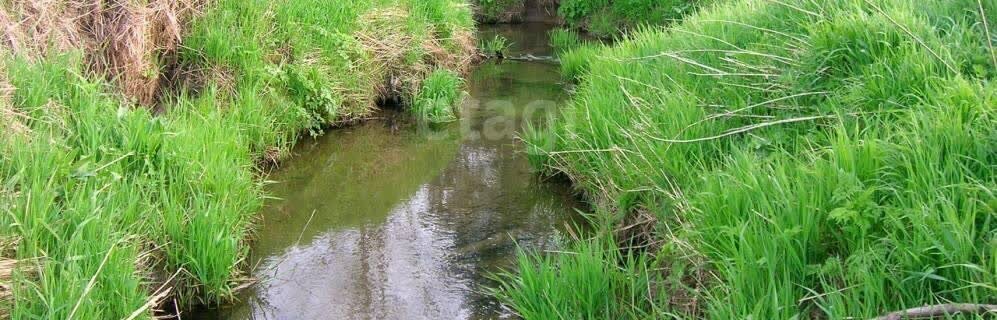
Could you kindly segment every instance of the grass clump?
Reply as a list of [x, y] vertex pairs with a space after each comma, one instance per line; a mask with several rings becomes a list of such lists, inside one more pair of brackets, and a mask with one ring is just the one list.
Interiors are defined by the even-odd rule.
[[582, 78], [587, 72], [590, 65], [596, 60], [601, 58], [600, 53], [607, 45], [595, 43], [588, 43], [572, 49], [559, 53], [561, 75], [566, 79], [577, 80]]
[[551, 46], [559, 53], [566, 52], [579, 47], [585, 44], [580, 35], [575, 31], [563, 28], [557, 28], [550, 31], [549, 35]]
[[453, 72], [441, 69], [433, 72], [423, 81], [422, 86], [411, 107], [411, 111], [416, 118], [425, 121], [432, 123], [438, 123], [451, 122], [457, 120], [456, 109], [464, 95], [463, 88], [463, 79]]
[[184, 32], [183, 46], [177, 49], [170, 93], [161, 96], [158, 114], [134, 105], [116, 84], [90, 69], [88, 55], [69, 49], [44, 55], [6, 54], [0, 59], [0, 125], [4, 131], [0, 144], [0, 239], [17, 238], [17, 246], [8, 257], [20, 261], [11, 276], [13, 300], [8, 313], [15, 319], [149, 319], [166, 297], [179, 299], [181, 308], [197, 303], [214, 303], [232, 298], [241, 280], [247, 249], [244, 243], [264, 197], [258, 167], [280, 160], [301, 133], [319, 134], [325, 126], [370, 115], [378, 99], [396, 96], [412, 101], [433, 69], [456, 78], [465, 71], [475, 49], [470, 8], [461, 1], [247, 1], [221, 0], [211, 2]]
[[[552, 125], [552, 131], [528, 145], [547, 147], [537, 152], [550, 158], [539, 162], [568, 176], [601, 207], [621, 214], [652, 211], [658, 222], [642, 250], [659, 257], [663, 278], [676, 280], [658, 295], [683, 295], [682, 301], [651, 299], [656, 317], [787, 319], [792, 318], [872, 318], [897, 310], [944, 303], [995, 304], [997, 295], [994, 194], [997, 189], [995, 104], [993, 35], [997, 6], [976, 1], [927, 2], [907, 0], [765, 1], [743, 0], [722, 3], [688, 17], [670, 29], [645, 29], [614, 45], [580, 52], [571, 70], [582, 79], [577, 94]], [[565, 308], [548, 302], [546, 308]]]
[[[576, 242], [569, 247], [569, 253], [546, 255], [535, 253], [519, 252], [517, 262], [518, 274], [501, 274], [494, 277], [498, 285], [493, 291], [503, 303], [513, 307], [524, 319], [617, 319], [621, 318], [654, 319], [651, 315], [643, 311], [651, 308], [649, 290], [653, 274], [642, 257], [623, 255], [612, 239], [598, 238]], [[640, 307], [631, 303], [647, 304]]]

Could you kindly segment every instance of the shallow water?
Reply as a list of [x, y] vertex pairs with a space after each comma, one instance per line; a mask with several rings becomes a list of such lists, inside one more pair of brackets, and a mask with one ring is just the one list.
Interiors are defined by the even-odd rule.
[[[507, 61], [486, 63], [478, 67], [467, 82], [469, 97], [461, 109], [460, 122], [433, 128], [412, 123], [398, 112], [385, 112], [382, 120], [371, 121], [355, 127], [328, 132], [324, 137], [300, 143], [295, 156], [269, 178], [277, 182], [268, 188], [277, 199], [269, 201], [251, 251], [252, 275], [260, 281], [242, 293], [240, 303], [184, 316], [188, 318], [219, 319], [485, 319], [514, 317], [482, 290], [492, 284], [486, 275], [512, 265], [517, 247], [552, 249], [560, 232], [579, 221], [574, 209], [579, 206], [567, 186], [540, 181], [533, 175], [513, 135], [526, 121], [539, 118], [567, 97], [556, 66], [537, 63]], [[500, 32], [514, 43], [513, 54], [550, 55], [545, 25], [530, 24], [487, 28], [480, 33], [483, 39]]]

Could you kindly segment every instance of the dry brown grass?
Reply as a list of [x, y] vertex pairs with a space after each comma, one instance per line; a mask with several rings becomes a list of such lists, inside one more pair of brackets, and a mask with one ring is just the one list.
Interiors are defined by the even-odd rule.
[[[365, 91], [359, 94], [346, 94], [347, 100], [373, 109], [378, 99], [408, 100], [419, 90], [422, 81], [429, 73], [438, 68], [444, 68], [464, 74], [469, 72], [477, 49], [474, 30], [450, 29], [451, 38], [441, 38], [438, 32], [431, 32], [429, 36], [424, 38], [414, 36], [406, 29], [406, 21], [409, 17], [409, 12], [400, 8], [375, 9], [360, 17], [359, 23], [361, 27], [355, 34], [363, 49], [372, 59], [360, 66], [365, 70], [364, 74], [372, 74], [373, 91]], [[406, 61], [413, 53], [421, 55], [418, 61]], [[457, 48], [446, 49], [445, 43], [455, 43]]]
[[22, 136], [27, 134], [30, 130], [23, 122], [23, 115], [16, 112], [11, 103], [11, 95], [14, 89], [12, 85], [5, 79], [5, 70], [0, 63], [0, 144], [5, 139], [15, 136]]
[[153, 104], [160, 89], [160, 75], [163, 68], [157, 64], [157, 58], [175, 53], [180, 44], [184, 25], [196, 12], [204, 0], [151, 0], [147, 2], [135, 0], [23, 0], [0, 6], [0, 45], [17, 55], [31, 59], [73, 50], [82, 50], [89, 72], [105, 77], [119, 87], [123, 94], [138, 104], [149, 106]]
[[[5, 319], [9, 318], [9, 308], [12, 301], [13, 295], [11, 286], [13, 273], [17, 264], [15, 259], [9, 258], [14, 256], [14, 250], [16, 246], [16, 239], [4, 237], [0, 237], [0, 319]], [[0, 200], [5, 200], [5, 190], [0, 189]]]

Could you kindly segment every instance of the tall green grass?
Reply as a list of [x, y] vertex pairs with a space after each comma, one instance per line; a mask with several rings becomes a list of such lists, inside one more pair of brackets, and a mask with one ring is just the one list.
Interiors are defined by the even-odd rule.
[[[31, 131], [0, 138], [0, 187], [5, 203], [0, 206], [0, 235], [19, 239], [15, 257], [21, 261], [13, 283], [15, 300], [10, 312], [13, 319], [98, 319], [151, 318], [159, 296], [159, 282], [168, 280], [182, 307], [194, 303], [213, 303], [233, 298], [235, 288], [240, 285], [247, 251], [245, 243], [263, 196], [258, 161], [281, 159], [301, 133], [320, 133], [324, 126], [370, 114], [391, 71], [384, 68], [389, 57], [358, 41], [370, 23], [389, 22], [394, 37], [413, 40], [405, 59], [391, 62], [417, 79], [427, 67], [460, 69], [466, 62], [467, 38], [473, 24], [467, 4], [454, 0], [412, 1], [219, 1], [213, 2], [192, 25], [180, 57], [185, 72], [194, 76], [164, 102], [162, 115], [126, 104], [105, 81], [84, 76], [82, 60], [71, 52], [36, 61], [4, 56], [1, 69], [14, 88], [10, 106]], [[400, 19], [380, 19], [377, 12], [401, 12]], [[432, 42], [444, 53], [423, 51], [422, 43]]]
[[488, 39], [482, 39], [479, 46], [482, 53], [490, 57], [504, 58], [507, 53], [513, 44], [508, 39], [501, 35], [497, 35], [492, 38]]
[[[680, 311], [693, 318], [870, 318], [895, 310], [948, 302], [995, 304], [997, 295], [997, 226], [995, 222], [997, 138], [994, 38], [997, 2], [972, 0], [937, 2], [901, 0], [770, 1], [740, 0], [712, 6], [668, 29], [646, 28], [615, 45], [577, 53], [569, 69], [582, 80], [578, 92], [547, 134], [526, 135], [547, 159], [539, 162], [565, 173], [603, 208], [624, 212], [644, 207], [656, 212], [660, 222], [656, 236], [666, 245], [647, 254], [677, 258], [667, 262], [668, 278], [681, 278], [695, 272], [709, 272], [713, 280], [696, 288], [697, 309], [659, 304], [658, 317]], [[553, 259], [531, 259], [519, 272], [571, 263]], [[543, 282], [557, 291], [567, 285], [551, 280]], [[513, 302], [515, 308], [537, 309]]]
[[422, 83], [422, 88], [419, 92], [410, 108], [413, 115], [418, 119], [432, 123], [441, 123], [457, 121], [457, 112], [456, 108], [464, 96], [463, 88], [463, 81], [458, 75], [451, 71], [440, 69], [430, 74]]
[[550, 44], [558, 53], [566, 52], [579, 47], [585, 44], [582, 38], [576, 31], [563, 28], [555, 28], [549, 32]]
[[498, 284], [493, 293], [504, 303], [515, 307], [517, 313], [525, 319], [618, 319], [622, 318], [645, 319], [654, 319], [653, 314], [646, 311], [653, 308], [652, 302], [655, 297], [650, 296], [653, 274], [647, 267], [648, 263], [643, 257], [623, 255], [612, 239], [595, 238], [576, 242], [566, 248], [566, 253], [551, 255], [537, 253], [519, 252], [517, 258], [519, 274], [501, 274], [494, 277]]

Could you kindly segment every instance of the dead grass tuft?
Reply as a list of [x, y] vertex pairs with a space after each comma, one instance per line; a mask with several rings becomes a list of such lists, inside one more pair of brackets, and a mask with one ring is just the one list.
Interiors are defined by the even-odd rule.
[[420, 48], [433, 47], [432, 44], [417, 45], [418, 40], [405, 30], [406, 22], [409, 18], [409, 12], [400, 8], [387, 8], [373, 10], [360, 17], [359, 25], [363, 26], [355, 34], [362, 47], [372, 58], [359, 67], [374, 71], [369, 73], [373, 75], [373, 94], [356, 99], [372, 108], [378, 99], [387, 99], [403, 97], [416, 91], [422, 78], [430, 69], [421, 61], [405, 61], [411, 58], [413, 48]]
[[14, 88], [5, 78], [5, 71], [0, 63], [0, 137], [5, 138], [16, 136], [24, 136], [30, 133], [30, 129], [22, 122], [23, 116], [15, 111], [11, 102], [11, 98]]
[[378, 100], [410, 101], [421, 86], [422, 81], [429, 73], [438, 68], [444, 68], [465, 75], [469, 73], [477, 48], [475, 36], [473, 30], [454, 29], [449, 31], [450, 38], [442, 38], [439, 31], [429, 32], [427, 37], [417, 37], [406, 29], [406, 22], [409, 18], [409, 12], [400, 8], [375, 9], [361, 16], [359, 24], [361, 27], [355, 34], [363, 50], [372, 58], [360, 67], [373, 76], [372, 83], [374, 91], [361, 96], [346, 94], [348, 100], [358, 102], [373, 108]]
[[157, 63], [159, 57], [174, 54], [179, 47], [184, 26], [202, 4], [203, 0], [82, 0], [78, 1], [26, 0], [0, 7], [0, 26], [2, 33], [0, 44], [15, 54], [30, 59], [35, 59], [56, 53], [78, 50], [83, 51], [89, 72], [104, 77], [118, 86], [123, 94], [138, 104], [148, 106], [153, 104], [160, 89], [160, 74], [164, 68]]
[[[0, 237], [0, 319], [5, 319], [9, 318], [9, 312], [13, 297], [12, 285], [13, 274], [17, 265], [17, 260], [10, 258], [14, 256], [14, 251], [17, 243], [16, 238]], [[3, 200], [5, 196], [4, 194], [5, 190], [0, 190], [0, 200]]]
[[615, 236], [618, 241], [618, 245], [622, 250], [631, 251], [658, 251], [661, 247], [661, 242], [655, 233], [659, 221], [657, 215], [650, 211], [645, 209], [639, 209], [633, 214], [626, 215], [625, 219], [618, 223], [614, 232]]

